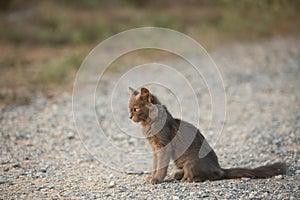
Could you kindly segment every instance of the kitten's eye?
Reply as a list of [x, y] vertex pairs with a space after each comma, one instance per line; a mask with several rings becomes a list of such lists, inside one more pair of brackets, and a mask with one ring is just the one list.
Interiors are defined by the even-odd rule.
[[137, 108], [133, 108], [134, 113], [135, 112], [137, 112], [141, 109]]

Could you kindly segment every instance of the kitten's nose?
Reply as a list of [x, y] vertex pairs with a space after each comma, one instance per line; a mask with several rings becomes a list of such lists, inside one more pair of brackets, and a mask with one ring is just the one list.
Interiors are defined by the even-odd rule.
[[133, 115], [131, 112], [129, 115], [130, 120], [131, 118], [132, 120]]

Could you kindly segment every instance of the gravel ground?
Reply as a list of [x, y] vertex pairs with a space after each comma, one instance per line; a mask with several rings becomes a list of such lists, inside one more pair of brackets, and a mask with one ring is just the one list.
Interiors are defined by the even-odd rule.
[[[106, 166], [107, 162], [98, 162], [84, 147], [75, 129], [72, 113], [72, 99], [70, 94], [63, 94], [57, 99], [49, 100], [42, 98], [36, 99], [32, 105], [24, 106], [9, 106], [2, 109], [0, 115], [0, 199], [158, 199], [196, 199], [200, 198], [215, 199], [300, 199], [300, 170], [299, 147], [300, 125], [300, 39], [291, 39], [275, 38], [258, 43], [241, 44], [221, 49], [211, 54], [217, 64], [224, 79], [227, 97], [226, 122], [223, 133], [218, 139], [214, 147], [223, 168], [242, 166], [252, 167], [277, 161], [285, 161], [290, 166], [287, 175], [281, 175], [267, 179], [254, 180], [246, 178], [199, 183], [183, 183], [172, 180], [171, 175], [174, 170], [171, 165], [165, 183], [154, 185], [145, 183], [146, 174], [144, 169], [134, 175], [111, 169]], [[112, 121], [108, 113], [110, 109], [105, 99], [109, 97], [109, 86], [101, 91], [105, 94], [97, 104], [99, 122], [107, 133], [114, 144], [128, 151], [118, 157], [122, 157], [129, 152], [137, 150], [149, 152], [150, 148], [141, 138], [125, 136]], [[206, 125], [210, 118], [210, 98], [205, 87], [200, 86], [196, 92], [200, 102], [200, 126], [202, 131], [209, 141], [215, 141], [214, 132]], [[178, 113], [178, 104], [171, 95], [161, 95], [164, 102], [175, 117]], [[135, 135], [141, 134], [139, 128], [129, 121], [125, 110], [121, 112], [119, 117], [126, 119], [120, 127], [128, 125]], [[128, 100], [128, 95], [124, 93], [121, 102], [125, 105]], [[117, 156], [114, 152], [115, 145], [107, 156]], [[189, 115], [185, 120], [190, 121]], [[185, 89], [181, 91], [185, 96]]]

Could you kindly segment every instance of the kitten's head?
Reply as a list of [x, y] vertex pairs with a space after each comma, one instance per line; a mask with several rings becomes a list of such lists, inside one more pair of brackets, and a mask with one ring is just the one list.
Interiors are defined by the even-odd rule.
[[[149, 110], [152, 105], [153, 101], [155, 103], [157, 103], [156, 100], [158, 101], [159, 102], [156, 97], [153, 97], [153, 96], [149, 91], [149, 90], [145, 88], [141, 88], [139, 92], [131, 88], [129, 88], [131, 93], [131, 95], [129, 103], [129, 118], [133, 120], [135, 122], [139, 122], [146, 123], [150, 120], [149, 115]], [[155, 100], [154, 99], [154, 98], [157, 99]]]

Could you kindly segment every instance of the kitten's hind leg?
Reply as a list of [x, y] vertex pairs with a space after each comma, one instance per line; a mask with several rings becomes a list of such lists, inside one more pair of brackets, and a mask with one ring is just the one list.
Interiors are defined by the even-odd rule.
[[192, 168], [193, 168], [193, 164], [191, 163], [186, 163], [183, 168], [184, 171], [184, 175], [182, 179], [180, 180], [185, 181], [187, 180], [189, 182], [193, 182], [194, 174]]
[[184, 174], [184, 170], [182, 169], [180, 170], [179, 170], [176, 172], [175, 173], [173, 177], [175, 178], [173, 179], [180, 180], [183, 178]]

